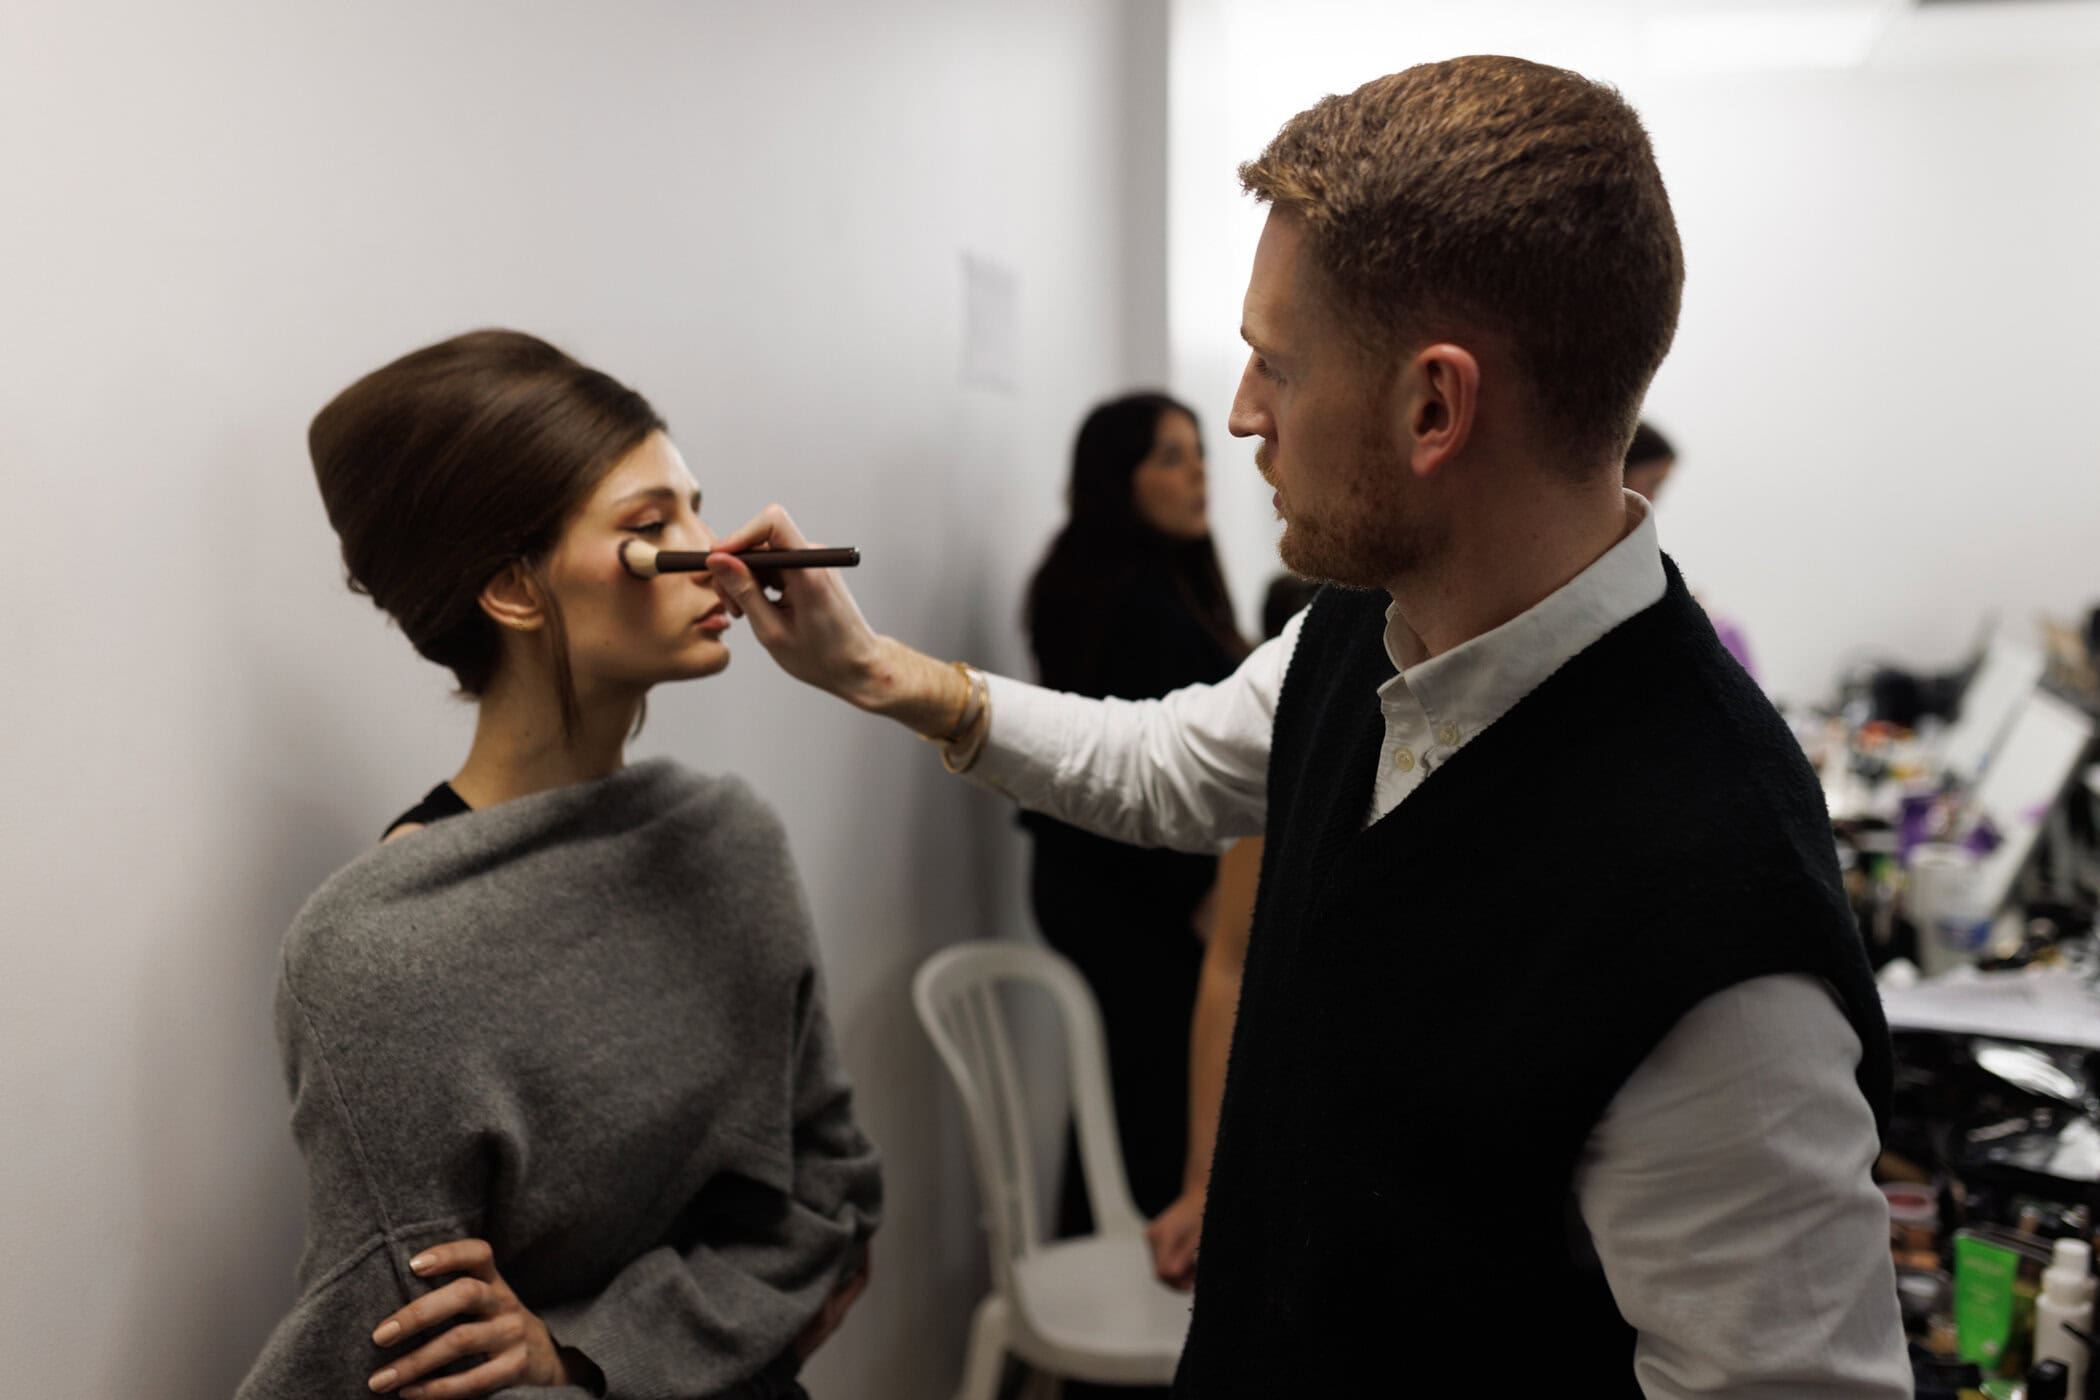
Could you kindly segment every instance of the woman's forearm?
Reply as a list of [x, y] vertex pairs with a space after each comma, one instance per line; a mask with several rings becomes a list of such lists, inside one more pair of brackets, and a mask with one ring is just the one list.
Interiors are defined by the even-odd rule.
[[1184, 1177], [1185, 1190], [1205, 1191], [1216, 1140], [1229, 1053], [1261, 865], [1262, 839], [1252, 838], [1232, 846], [1220, 860], [1213, 924], [1201, 971], [1190, 1037], [1188, 1149]]
[[1227, 1061], [1240, 983], [1239, 972], [1213, 968], [1208, 957], [1202, 973], [1190, 1039], [1188, 1147], [1184, 1175], [1184, 1190], [1205, 1191], [1218, 1128]]

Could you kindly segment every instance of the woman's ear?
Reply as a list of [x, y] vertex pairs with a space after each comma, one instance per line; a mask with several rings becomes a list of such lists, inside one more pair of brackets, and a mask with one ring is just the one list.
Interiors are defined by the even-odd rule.
[[500, 626], [512, 631], [527, 632], [538, 631], [546, 625], [547, 615], [539, 587], [529, 571], [514, 561], [497, 573], [482, 589], [478, 601], [484, 613]]

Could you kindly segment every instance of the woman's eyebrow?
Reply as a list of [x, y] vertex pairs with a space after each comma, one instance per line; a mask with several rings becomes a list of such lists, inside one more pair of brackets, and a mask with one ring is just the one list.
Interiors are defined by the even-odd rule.
[[[672, 487], [659, 485], [636, 490], [616, 499], [611, 506], [615, 511], [625, 509], [634, 503], [645, 500], [655, 500], [669, 503], [678, 500], [678, 493]], [[702, 501], [702, 491], [696, 487], [690, 494], [690, 507], [696, 515], [700, 512]]]

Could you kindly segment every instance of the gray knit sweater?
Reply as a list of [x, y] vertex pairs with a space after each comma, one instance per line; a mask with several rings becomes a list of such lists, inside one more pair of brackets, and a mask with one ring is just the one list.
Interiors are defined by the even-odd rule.
[[[854, 1121], [824, 1009], [808, 913], [778, 820], [738, 779], [702, 777], [661, 760], [439, 822], [354, 860], [310, 898], [285, 939], [276, 1020], [310, 1192], [298, 1303], [272, 1335], [237, 1400], [328, 1400], [368, 1395], [365, 1378], [393, 1355], [368, 1340], [380, 1320], [430, 1287], [406, 1269], [418, 1250], [459, 1236], [489, 1239], [504, 1277], [556, 1337], [602, 1367], [613, 1400], [772, 1395], [793, 1376], [792, 1345], [875, 1227], [881, 1195], [877, 1155]], [[505, 1390], [504, 1397], [583, 1400], [580, 1388]]]

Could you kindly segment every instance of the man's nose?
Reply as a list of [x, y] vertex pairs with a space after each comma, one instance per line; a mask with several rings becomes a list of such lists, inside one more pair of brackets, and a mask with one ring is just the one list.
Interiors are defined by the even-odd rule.
[[1258, 405], [1253, 378], [1251, 359], [1234, 397], [1228, 419], [1228, 432], [1238, 438], [1266, 436], [1267, 415]]

